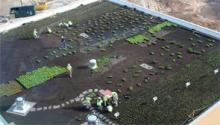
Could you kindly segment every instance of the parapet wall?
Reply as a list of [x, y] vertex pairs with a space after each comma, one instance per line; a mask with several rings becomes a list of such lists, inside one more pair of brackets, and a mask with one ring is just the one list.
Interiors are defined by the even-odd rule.
[[218, 101], [205, 111], [199, 116], [188, 125], [219, 125], [220, 121], [219, 117], [220, 109], [220, 100]]
[[206, 35], [217, 39], [220, 40], [220, 32], [218, 32], [214, 30], [203, 27], [187, 21], [171, 16], [158, 12], [148, 9], [136, 4], [122, 0], [108, 0], [110, 1], [117, 4], [124, 6], [125, 4], [128, 7], [133, 8], [137, 8], [135, 9], [151, 15], [162, 18], [163, 19], [165, 19], [169, 21], [177, 24], [188, 29], [194, 30], [202, 34], [205, 34]]
[[[184, 27], [189, 29], [194, 30], [201, 33], [206, 35], [217, 39], [220, 40], [220, 32], [203, 27], [192, 23], [184, 20], [167, 15], [162, 13], [151, 10], [135, 4], [122, 0], [107, 0], [109, 1], [123, 6], [125, 5], [131, 8], [135, 8], [138, 10], [151, 15], [165, 19], [169, 21], [177, 24]], [[55, 14], [60, 13], [76, 8], [82, 4], [86, 5], [94, 2], [100, 1], [102, 0], [77, 0], [73, 3], [69, 4], [69, 5], [58, 8], [46, 10], [43, 12], [31, 17], [21, 18], [13, 20], [9, 23], [0, 25], [0, 33], [3, 32], [16, 28], [26, 23], [28, 23], [32, 21], [37, 21], [46, 18], [50, 16], [57, 15]]]

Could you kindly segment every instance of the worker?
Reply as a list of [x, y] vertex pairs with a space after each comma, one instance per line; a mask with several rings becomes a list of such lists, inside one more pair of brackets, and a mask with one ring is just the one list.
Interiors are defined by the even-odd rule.
[[118, 96], [117, 92], [112, 92], [112, 96], [113, 102], [116, 108], [117, 106], [118, 108]]
[[61, 36], [61, 48], [66, 48], [66, 42], [64, 36]]
[[114, 113], [114, 116], [117, 120], [118, 118], [120, 114], [121, 113], [118, 112]]
[[109, 97], [108, 96], [104, 96], [103, 99], [104, 106], [107, 106], [108, 100], [109, 102]]
[[69, 26], [69, 24], [68, 23], [64, 23], [64, 25], [67, 29]]
[[99, 98], [98, 96], [97, 102], [96, 103], [99, 110], [102, 110], [103, 108], [102, 103], [103, 105], [103, 101], [100, 96]]
[[52, 30], [48, 27], [47, 26], [47, 31], [50, 35], [52, 32]]
[[110, 105], [108, 105], [107, 108], [108, 112], [112, 113], [113, 109], [114, 108]]
[[73, 25], [72, 21], [68, 21], [68, 25], [71, 26]]
[[69, 73], [69, 77], [72, 78], [72, 67], [69, 63], [67, 66], [68, 67], [66, 67]]
[[62, 27], [64, 24], [62, 22], [57, 25], [60, 27]]
[[84, 101], [82, 102], [85, 104], [87, 105], [85, 106], [91, 106], [91, 99], [92, 101], [91, 97], [86, 97]]
[[35, 28], [33, 32], [33, 36], [35, 39], [39, 38], [38, 33], [36, 29]]

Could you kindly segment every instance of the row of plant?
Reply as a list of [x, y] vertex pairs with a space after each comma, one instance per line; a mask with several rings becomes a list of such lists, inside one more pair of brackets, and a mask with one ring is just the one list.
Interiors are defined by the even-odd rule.
[[[213, 71], [212, 64], [204, 62], [201, 60], [195, 60], [184, 68], [168, 79], [161, 80], [157, 85], [148, 85], [151, 87], [146, 88], [146, 92], [140, 93], [142, 94], [136, 95], [140, 98], [134, 98], [119, 107], [118, 111], [123, 112], [120, 116], [119, 123], [128, 124], [139, 124], [143, 123], [156, 124], [183, 124], [188, 117], [194, 110], [207, 108], [209, 106], [219, 99], [219, 84], [220, 77], [214, 75]], [[217, 53], [216, 51], [211, 54], [213, 59], [218, 59]], [[155, 95], [158, 96], [157, 102], [153, 102], [152, 99]], [[191, 82], [191, 85], [187, 87], [185, 85], [186, 82]], [[209, 61], [209, 55], [203, 56]]]
[[202, 61], [208, 64], [214, 68], [220, 68], [220, 46], [218, 47], [216, 47], [218, 48], [214, 50], [199, 58], [202, 60]]
[[0, 97], [3, 96], [10, 96], [18, 93], [22, 91], [22, 86], [18, 83], [15, 81], [9, 81], [9, 83], [7, 84], [1, 84], [0, 87]]
[[187, 51], [188, 53], [193, 54], [199, 54], [197, 55], [201, 54], [201, 52], [196, 50], [193, 48], [188, 48]]
[[127, 39], [127, 40], [130, 44], [134, 44], [147, 43], [149, 40], [149, 38], [148, 38], [143, 35], [135, 35], [137, 36], [133, 36]]
[[[89, 20], [86, 22], [82, 24], [76, 25], [77, 26], [73, 28], [74, 34], [75, 35], [79, 33], [84, 32], [94, 39], [98, 39], [95, 41], [101, 41], [105, 39], [106, 39], [106, 35], [107, 33], [111, 35], [109, 36], [120, 36], [122, 29], [124, 32], [128, 32], [131, 31], [131, 28], [136, 28], [138, 24], [139, 25], [143, 25], [142, 27], [143, 30], [145, 26], [149, 19], [148, 17], [147, 17], [143, 14], [138, 13], [128, 9], [117, 9], [117, 10], [110, 13], [107, 13], [99, 16], [101, 17], [97, 18], [96, 18]], [[142, 28], [137, 28], [140, 30]]]
[[173, 26], [177, 26], [177, 25], [171, 22], [168, 21], [164, 21], [166, 22], [161, 23], [149, 28], [148, 31], [149, 32], [153, 34], [158, 32], [162, 30], [163, 28]]
[[43, 67], [38, 69], [31, 72], [27, 72], [25, 75], [19, 76], [16, 80], [22, 84], [25, 88], [29, 89], [33, 87], [41, 84], [48, 80], [49, 80], [55, 77], [56, 76], [64, 73], [67, 72], [66, 68], [54, 66], [55, 67]]
[[[37, 31], [39, 31], [43, 29], [46, 29], [46, 27], [51, 25], [52, 24], [57, 24], [64, 21], [69, 20], [70, 20], [75, 23], [81, 22], [83, 20], [91, 18], [100, 14], [96, 14], [99, 13], [101, 14], [119, 7], [113, 4], [109, 4], [106, 2], [102, 2], [100, 3], [93, 3], [88, 5], [82, 6], [72, 10], [46, 18], [45, 19], [34, 22], [27, 23], [23, 25], [20, 27], [10, 30], [9, 31], [5, 33], [1, 33], [2, 38], [24, 39], [32, 39], [33, 37], [33, 29], [37, 29]], [[97, 11], [97, 9], [99, 10], [103, 10], [101, 11]]]

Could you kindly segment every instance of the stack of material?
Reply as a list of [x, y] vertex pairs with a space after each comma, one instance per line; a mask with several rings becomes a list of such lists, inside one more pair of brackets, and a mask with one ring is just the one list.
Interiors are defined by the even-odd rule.
[[108, 90], [99, 90], [99, 93], [101, 97], [108, 96], [109, 98], [112, 97], [112, 91], [111, 91], [107, 89]]

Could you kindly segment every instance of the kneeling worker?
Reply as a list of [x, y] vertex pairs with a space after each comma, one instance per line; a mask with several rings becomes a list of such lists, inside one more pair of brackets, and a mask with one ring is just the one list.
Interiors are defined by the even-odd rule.
[[118, 108], [118, 96], [117, 92], [112, 92], [112, 96], [113, 102], [116, 108], [117, 106]]
[[98, 109], [102, 111], [103, 109], [102, 103], [103, 105], [103, 99], [102, 101], [101, 97], [98, 97], [96, 104], [98, 108]]
[[114, 108], [110, 105], [108, 105], [107, 108], [108, 112], [112, 113], [113, 109]]

